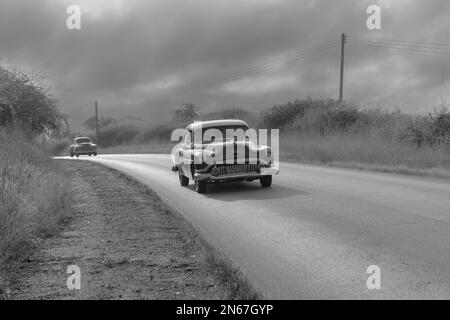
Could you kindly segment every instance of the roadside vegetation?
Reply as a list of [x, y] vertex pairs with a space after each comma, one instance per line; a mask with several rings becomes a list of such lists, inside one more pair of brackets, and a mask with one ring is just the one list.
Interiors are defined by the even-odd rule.
[[262, 125], [269, 128], [281, 128], [280, 145], [281, 158], [285, 160], [291, 160], [398, 173], [428, 175], [445, 178], [450, 177], [450, 114], [445, 107], [439, 107], [432, 113], [424, 115], [410, 115], [398, 111], [364, 110], [351, 105], [330, 100], [305, 100], [293, 102], [268, 109], [262, 115]]
[[166, 123], [156, 126], [147, 126], [139, 122], [102, 119], [101, 138], [102, 153], [169, 153], [174, 144], [169, 138], [173, 129], [183, 127], [195, 120], [202, 120], [236, 118], [246, 120], [252, 128], [280, 128], [280, 151], [282, 160], [296, 161], [409, 174], [430, 175], [438, 177], [450, 177], [450, 113], [445, 106], [439, 106], [432, 113], [419, 115], [408, 114], [400, 111], [389, 111], [365, 109], [350, 103], [332, 100], [305, 99], [285, 103], [268, 108], [258, 115], [238, 107], [225, 108], [205, 113], [192, 104], [184, 104], [173, 112], [172, 118]]
[[50, 159], [42, 146], [31, 142], [24, 137], [21, 132], [13, 131], [14, 135], [3, 128], [0, 133], [0, 261], [4, 261], [9, 258], [20, 253], [20, 249], [31, 245], [40, 238], [50, 235], [56, 228], [70, 206], [69, 180]]
[[37, 80], [27, 75], [0, 66], [0, 299], [4, 294], [5, 266], [21, 257], [40, 240], [50, 235], [58, 229], [58, 225], [70, 210], [70, 184], [69, 180], [54, 162], [49, 157], [54, 147], [45, 142], [50, 137], [58, 136], [67, 129], [64, 115], [58, 111], [56, 99], [55, 101], [49, 91], [40, 86]]

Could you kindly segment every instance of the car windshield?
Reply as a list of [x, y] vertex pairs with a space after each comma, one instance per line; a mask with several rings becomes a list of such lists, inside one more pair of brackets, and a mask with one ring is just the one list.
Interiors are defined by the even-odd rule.
[[238, 141], [243, 141], [247, 140], [245, 133], [249, 128], [246, 126], [218, 126], [214, 127], [201, 128], [203, 132], [202, 137], [202, 144], [208, 144], [214, 142], [220, 142], [237, 140]]
[[78, 138], [74, 140], [76, 141], [74, 142], [79, 143], [89, 143], [92, 141], [88, 138]]

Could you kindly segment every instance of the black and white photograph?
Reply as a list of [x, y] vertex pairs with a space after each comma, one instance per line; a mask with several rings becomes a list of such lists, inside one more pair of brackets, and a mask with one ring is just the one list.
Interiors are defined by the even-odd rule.
[[273, 318], [304, 300], [450, 300], [450, 1], [439, 0], [0, 0], [0, 300], [145, 300], [155, 307], [166, 302], [163, 313], [167, 318]]

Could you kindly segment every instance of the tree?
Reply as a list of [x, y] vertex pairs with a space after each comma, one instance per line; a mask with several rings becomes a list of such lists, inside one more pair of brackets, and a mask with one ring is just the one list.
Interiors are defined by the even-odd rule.
[[[108, 126], [113, 124], [117, 124], [117, 120], [111, 117], [106, 117], [108, 118], [100, 118], [99, 121], [99, 127], [100, 129]], [[91, 130], [95, 130], [96, 126], [96, 120], [95, 115], [84, 122], [83, 125], [86, 128]]]
[[202, 116], [203, 119], [212, 119], [210, 120], [219, 119], [244, 119], [250, 116], [250, 112], [240, 107], [232, 106], [234, 107], [228, 107], [217, 110], [207, 113]]
[[450, 113], [443, 111], [434, 119], [433, 125], [434, 129], [434, 135], [438, 137], [450, 136]]
[[61, 132], [67, 124], [66, 117], [57, 109], [57, 102], [47, 89], [40, 85], [36, 79], [30, 76], [12, 69], [8, 69], [0, 66], [0, 101], [3, 101], [3, 106], [0, 112], [0, 125], [11, 125], [19, 127], [25, 131], [30, 136], [36, 136], [42, 134], [53, 135]]
[[199, 116], [196, 111], [197, 108], [194, 104], [190, 103], [183, 103], [181, 108], [175, 110], [172, 119], [172, 125], [177, 126], [184, 126], [194, 121], [199, 119]]

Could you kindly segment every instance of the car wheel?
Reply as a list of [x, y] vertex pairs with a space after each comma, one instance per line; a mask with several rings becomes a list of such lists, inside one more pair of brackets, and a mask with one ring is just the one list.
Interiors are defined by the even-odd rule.
[[202, 194], [206, 192], [206, 182], [204, 181], [195, 181], [195, 188], [196, 192]]
[[92, 154], [90, 153], [87, 155], [92, 156]]
[[76, 154], [77, 159], [79, 156], [79, 154]]
[[96, 153], [95, 151], [94, 156], [97, 156], [97, 152]]
[[260, 178], [261, 187], [262, 186], [264, 188], [270, 187], [272, 183], [272, 175], [267, 175]]
[[70, 153], [70, 157], [73, 157], [75, 155], [72, 153]]
[[187, 177], [183, 175], [181, 171], [178, 171], [179, 181], [181, 186], [187, 186], [189, 183], [189, 178], [187, 178]]

